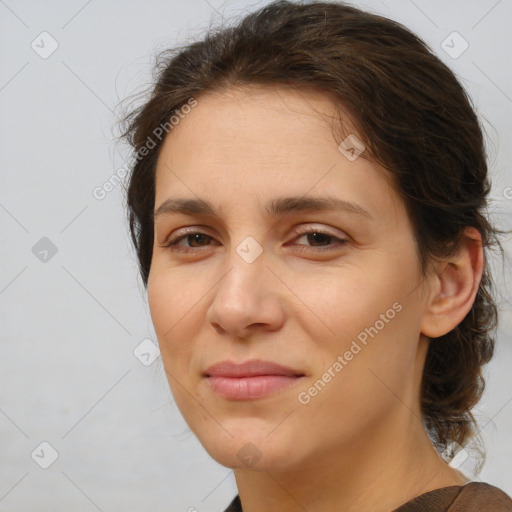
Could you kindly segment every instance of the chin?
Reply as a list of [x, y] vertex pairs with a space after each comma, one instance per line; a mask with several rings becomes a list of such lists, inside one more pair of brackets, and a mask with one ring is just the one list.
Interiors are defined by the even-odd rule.
[[251, 436], [246, 434], [231, 437], [227, 434], [223, 435], [222, 439], [218, 438], [208, 441], [199, 439], [204, 448], [213, 459], [223, 466], [233, 469], [247, 469], [257, 471], [267, 471], [278, 472], [291, 470], [298, 462], [298, 452], [284, 440], [276, 436], [271, 441], [266, 433]]

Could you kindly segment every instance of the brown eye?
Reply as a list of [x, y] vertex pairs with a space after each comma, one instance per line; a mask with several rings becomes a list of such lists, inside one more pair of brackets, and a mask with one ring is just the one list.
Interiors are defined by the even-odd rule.
[[[311, 245], [309, 246], [302, 244], [306, 250], [312, 249], [315, 250], [324, 251], [336, 249], [348, 242], [348, 240], [337, 237], [330, 233], [320, 230], [321, 229], [309, 228], [311, 229], [302, 230], [298, 229], [296, 232], [299, 236], [298, 240], [305, 238]], [[334, 240], [335, 242], [328, 243], [330, 240]]]
[[315, 244], [320, 244], [320, 246], [323, 246], [326, 241], [328, 241], [333, 238], [332, 236], [324, 233], [318, 232], [311, 232], [309, 233], [304, 235], [302, 235], [306, 237], [307, 241], [315, 246]]
[[[194, 252], [194, 248], [207, 247], [209, 241], [213, 240], [213, 237], [204, 233], [197, 231], [190, 231], [190, 232], [177, 236], [173, 237], [166, 242], [163, 246], [169, 248], [170, 250], [174, 250], [186, 252]], [[181, 242], [184, 240], [191, 245], [182, 245]]]

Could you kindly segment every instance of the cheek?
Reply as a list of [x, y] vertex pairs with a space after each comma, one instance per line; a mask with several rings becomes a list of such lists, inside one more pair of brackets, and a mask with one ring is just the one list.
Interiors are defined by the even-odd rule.
[[347, 321], [360, 322], [363, 328], [350, 329], [357, 334], [350, 336], [342, 335], [325, 347], [315, 368], [315, 373], [304, 387], [298, 390], [301, 395], [296, 397], [304, 416], [316, 420], [304, 423], [302, 428], [313, 429], [319, 428], [323, 433], [324, 441], [328, 439], [334, 443], [340, 440], [362, 439], [380, 421], [386, 416], [409, 401], [410, 394], [414, 393], [416, 379], [415, 366], [416, 351], [413, 337], [409, 337], [411, 333], [406, 317], [407, 311], [405, 307], [384, 325], [376, 323], [375, 316], [369, 315], [372, 320], [364, 326], [365, 320], [361, 314], [359, 319], [345, 317]]
[[[304, 352], [318, 354], [312, 368], [314, 375], [309, 382], [316, 387], [310, 393], [321, 398], [310, 397], [314, 409], [322, 402], [315, 414], [324, 415], [331, 405], [340, 411], [351, 411], [356, 417], [371, 414], [372, 408], [376, 411], [395, 399], [393, 392], [400, 396], [401, 390], [417, 377], [415, 373], [421, 308], [415, 288], [415, 266], [399, 260], [392, 266], [377, 259], [363, 268], [333, 269], [330, 275], [310, 283], [313, 291], [307, 294], [307, 279], [302, 280], [298, 295], [302, 293], [307, 303], [312, 304], [317, 318], [322, 321], [308, 324], [304, 321], [302, 328], [309, 331], [310, 347]], [[318, 329], [321, 324], [321, 337]]]
[[[364, 265], [356, 265], [325, 269], [320, 272], [313, 272], [298, 274], [292, 279], [294, 295], [301, 301], [297, 302], [297, 309], [292, 313], [293, 321], [300, 320], [302, 329], [309, 334], [309, 338], [317, 342], [318, 348], [331, 346], [337, 350], [342, 350], [350, 345], [351, 340], [357, 338], [360, 333], [363, 342], [366, 330], [372, 328], [376, 322], [378, 331], [389, 331], [392, 324], [396, 325], [397, 309], [402, 308], [411, 289], [411, 277], [388, 266], [382, 265], [380, 261], [372, 261]], [[383, 320], [379, 315], [384, 315]]]
[[[195, 331], [198, 327], [198, 323], [194, 321], [201, 306], [200, 298], [205, 294], [198, 289], [197, 280], [185, 278], [179, 270], [168, 270], [160, 272], [156, 269], [150, 272], [147, 289], [149, 305], [153, 324], [160, 347], [162, 359], [168, 378], [172, 375], [177, 381], [181, 382], [189, 379], [189, 363], [194, 351], [195, 338]], [[179, 392], [179, 387], [171, 378], [169, 382], [173, 392]]]
[[[195, 309], [201, 307], [201, 300], [207, 292], [206, 284], [200, 280], [184, 272], [178, 268], [164, 268], [155, 264], [149, 275], [147, 291], [152, 320], [158, 335], [165, 335], [165, 339], [172, 339], [182, 322], [187, 316], [196, 314]], [[160, 341], [164, 341], [163, 337]]]

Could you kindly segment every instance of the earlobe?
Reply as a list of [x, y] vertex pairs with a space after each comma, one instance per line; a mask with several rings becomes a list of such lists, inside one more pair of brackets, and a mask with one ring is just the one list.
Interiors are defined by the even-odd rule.
[[484, 261], [481, 234], [474, 228], [468, 227], [464, 232], [458, 247], [453, 254], [436, 265], [436, 275], [432, 277], [433, 283], [429, 297], [426, 311], [422, 321], [421, 330], [422, 334], [431, 338], [436, 338], [446, 334], [460, 324], [471, 308], [474, 302], [482, 276]]

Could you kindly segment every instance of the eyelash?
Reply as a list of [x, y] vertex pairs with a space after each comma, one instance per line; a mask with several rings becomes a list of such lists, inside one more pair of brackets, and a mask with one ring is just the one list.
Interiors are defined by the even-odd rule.
[[[301, 251], [311, 252], [325, 252], [335, 250], [349, 242], [348, 240], [340, 238], [320, 229], [310, 229], [308, 230], [298, 230], [294, 233], [300, 238], [309, 234], [319, 234], [324, 235], [336, 241], [336, 243], [326, 247], [321, 247], [307, 246], [303, 245]], [[202, 247], [193, 248], [189, 248], [178, 245], [179, 242], [189, 236], [196, 235], [204, 235], [209, 238], [213, 239], [213, 237], [205, 233], [198, 231], [193, 231], [191, 230], [181, 235], [173, 237], [161, 246], [167, 248], [172, 251], [178, 251], [184, 253], [192, 253], [202, 249]]]

